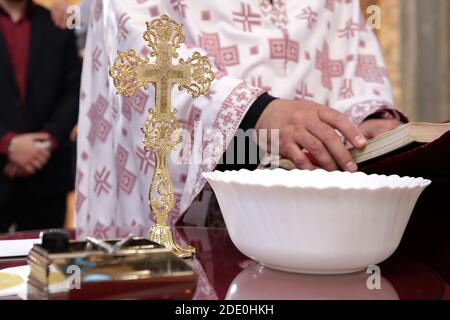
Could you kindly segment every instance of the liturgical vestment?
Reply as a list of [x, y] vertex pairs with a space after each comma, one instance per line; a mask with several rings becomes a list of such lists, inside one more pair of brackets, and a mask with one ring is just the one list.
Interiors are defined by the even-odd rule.
[[[153, 154], [144, 152], [140, 127], [147, 116], [147, 109], [153, 106], [155, 97], [153, 87], [130, 98], [118, 96], [108, 72], [118, 49], [124, 51], [132, 48], [143, 56], [149, 55], [150, 50], [142, 36], [146, 28], [145, 22], [165, 14], [183, 25], [187, 43], [179, 49], [180, 57], [187, 58], [195, 51], [208, 54], [213, 62], [216, 78], [208, 95], [195, 99], [174, 87], [172, 91], [172, 105], [178, 109], [177, 117], [193, 138], [188, 146], [184, 140], [180, 148], [172, 152], [169, 163], [175, 194], [175, 205], [169, 219], [172, 225], [195, 199], [205, 185], [201, 172], [213, 170], [253, 102], [266, 90], [273, 96], [288, 99], [306, 99], [327, 105], [342, 112], [357, 124], [376, 111], [393, 107], [393, 100], [384, 62], [375, 37], [362, 16], [358, 0], [257, 0], [210, 1], [202, 0], [95, 0], [92, 5], [83, 68], [79, 118], [76, 190], [76, 226], [95, 228], [127, 225], [150, 226], [154, 221], [148, 202], [148, 192], [154, 170]], [[207, 151], [209, 156], [201, 161], [188, 159]], [[223, 139], [212, 139], [211, 132], [222, 134]]]

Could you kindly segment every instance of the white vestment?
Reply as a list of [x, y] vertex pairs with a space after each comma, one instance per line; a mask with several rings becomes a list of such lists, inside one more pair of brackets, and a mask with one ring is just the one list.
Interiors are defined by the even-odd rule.
[[[77, 226], [102, 228], [113, 225], [137, 225], [150, 226], [154, 220], [148, 204], [148, 192], [154, 168], [153, 154], [144, 152], [140, 127], [147, 116], [147, 108], [154, 106], [154, 90], [140, 91], [135, 97], [127, 98], [117, 95], [108, 71], [118, 50], [135, 49], [140, 55], [148, 55], [150, 50], [141, 36], [146, 28], [145, 22], [164, 14], [183, 24], [187, 42], [179, 51], [181, 58], [188, 58], [194, 50], [209, 55], [214, 61], [216, 77], [208, 96], [195, 99], [174, 87], [172, 91], [172, 105], [178, 109], [177, 116], [187, 130], [199, 137], [204, 136], [203, 141], [173, 152], [169, 163], [175, 194], [175, 206], [169, 220], [172, 225], [188, 207], [206, 184], [201, 172], [213, 170], [248, 109], [259, 95], [266, 91], [275, 96], [287, 99], [309, 99], [341, 111], [357, 124], [376, 111], [392, 107], [393, 100], [385, 66], [376, 39], [361, 14], [358, 0], [273, 0], [234, 0], [230, 1], [180, 0], [95, 0], [92, 7], [83, 68], [78, 135], [76, 218]], [[189, 163], [181, 158], [187, 149], [193, 153], [208, 151], [210, 156], [203, 162]], [[209, 140], [211, 130], [220, 131], [225, 140], [218, 149], [214, 139]], [[200, 121], [203, 132], [194, 129], [194, 121]]]

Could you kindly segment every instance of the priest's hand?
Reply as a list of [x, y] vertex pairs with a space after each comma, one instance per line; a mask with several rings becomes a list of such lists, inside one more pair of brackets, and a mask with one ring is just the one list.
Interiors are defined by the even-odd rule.
[[20, 172], [26, 175], [32, 175], [44, 167], [50, 158], [50, 150], [46, 148], [38, 147], [37, 142], [50, 139], [50, 135], [46, 133], [28, 133], [14, 137], [11, 143], [8, 154], [9, 161], [20, 169]]
[[[270, 133], [270, 129], [279, 129], [279, 148], [280, 156], [289, 159], [300, 169], [314, 169], [315, 167], [301, 149], [305, 149], [312, 154], [322, 168], [331, 171], [341, 168], [347, 171], [354, 172], [358, 170], [351, 154], [334, 130], [337, 129], [353, 145], [358, 148], [363, 148], [367, 142], [360, 129], [341, 113], [331, 108], [310, 101], [277, 99], [271, 102], [266, 108], [260, 117], [256, 125], [256, 129], [267, 129]], [[269, 147], [272, 142], [268, 141]]]
[[400, 121], [396, 119], [371, 119], [363, 122], [359, 127], [361, 131], [367, 139], [371, 139], [385, 132], [390, 131], [404, 124]]

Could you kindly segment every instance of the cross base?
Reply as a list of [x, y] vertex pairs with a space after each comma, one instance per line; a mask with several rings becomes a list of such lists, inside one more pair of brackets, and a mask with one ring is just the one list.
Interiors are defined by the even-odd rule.
[[163, 225], [155, 224], [148, 233], [147, 238], [152, 241], [172, 250], [175, 255], [181, 258], [192, 258], [195, 254], [195, 248], [191, 246], [183, 247], [177, 244], [173, 236], [172, 231], [167, 225]]

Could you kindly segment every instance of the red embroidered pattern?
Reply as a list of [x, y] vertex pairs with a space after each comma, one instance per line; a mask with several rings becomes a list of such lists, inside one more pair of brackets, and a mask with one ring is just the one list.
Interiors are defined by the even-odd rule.
[[98, 21], [100, 18], [102, 14], [103, 8], [102, 0], [96, 0], [95, 5], [94, 3], [93, 13], [92, 15], [95, 20]]
[[270, 55], [270, 59], [284, 59], [289, 60], [295, 62], [299, 62], [299, 42], [289, 39], [289, 36], [286, 31], [284, 38], [273, 39], [269, 39]]
[[344, 3], [348, 4], [352, 2], [352, 0], [327, 0], [325, 6], [325, 8], [333, 12], [334, 12], [335, 8], [335, 3]]
[[108, 105], [108, 101], [101, 95], [99, 95], [95, 103], [91, 105], [91, 107], [88, 112], [87, 116], [91, 121], [91, 127], [89, 131], [87, 139], [92, 146], [94, 145], [97, 138], [101, 140], [102, 142], [106, 141], [107, 137], [110, 132], [112, 127], [110, 123], [103, 117], [107, 109]]
[[201, 47], [210, 55], [214, 57], [214, 61], [217, 68], [227, 74], [226, 69], [228, 66], [232, 66], [240, 64], [239, 58], [239, 54], [237, 45], [230, 46], [226, 47], [221, 47], [219, 35], [218, 33], [201, 33], [199, 42]]
[[129, 194], [131, 193], [134, 187], [137, 178], [130, 170], [126, 169], [129, 153], [126, 149], [119, 145], [117, 149], [115, 160], [116, 160], [117, 177], [118, 183], [118, 187], [124, 191]]
[[141, 90], [139, 90], [139, 92], [135, 95], [131, 97], [125, 97], [123, 98], [122, 109], [122, 113], [130, 122], [132, 115], [132, 110], [133, 110], [137, 111], [140, 115], [142, 115], [145, 109], [146, 104], [149, 98], [148, 94]]
[[327, 41], [324, 41], [323, 50], [321, 51], [317, 50], [316, 59], [316, 68], [322, 71], [322, 86], [331, 90], [332, 88], [332, 77], [339, 77], [343, 75], [344, 69], [344, 63], [340, 60], [331, 60], [329, 57], [329, 46]]
[[375, 55], [358, 55], [357, 61], [356, 74], [355, 72], [356, 77], [362, 77], [365, 81], [383, 84], [384, 83], [383, 76], [387, 76], [387, 72], [385, 68], [382, 68], [377, 65], [377, 61]]
[[302, 13], [296, 17], [298, 18], [298, 19], [307, 21], [307, 25], [308, 29], [312, 29], [315, 24], [316, 24], [318, 15], [317, 12], [313, 11], [311, 7], [309, 6], [306, 8], [302, 9]]
[[80, 210], [82, 206], [86, 199], [86, 197], [80, 190], [80, 184], [84, 176], [83, 172], [78, 168], [77, 168], [76, 172], [75, 187], [76, 191], [75, 204], [75, 208], [77, 213], [81, 211]]
[[186, 12], [187, 6], [184, 1], [185, 0], [171, 0], [172, 5], [175, 10], [177, 10], [180, 15], [184, 18], [186, 16]]
[[136, 149], [136, 155], [139, 160], [139, 169], [145, 176], [150, 168], [154, 168], [155, 164], [155, 161], [153, 153], [149, 152], [145, 152], [144, 148], [142, 148], [138, 146]]
[[245, 32], [253, 32], [252, 27], [254, 26], [261, 25], [261, 15], [258, 13], [252, 12], [251, 6], [249, 4], [240, 2], [242, 3], [241, 4], [240, 12], [237, 12], [233, 11], [232, 13], [233, 17], [233, 21], [237, 22], [242, 24], [242, 27]]
[[349, 107], [344, 113], [351, 121], [358, 125], [360, 125], [367, 117], [376, 112], [384, 110], [395, 110], [394, 106], [390, 102], [383, 100], [368, 100], [359, 102]]
[[108, 180], [110, 175], [110, 170], [108, 170], [104, 165], [103, 168], [99, 171], [96, 170], [94, 176], [95, 185], [94, 187], [94, 191], [98, 198], [100, 196], [102, 192], [105, 192], [107, 195], [112, 188], [112, 187]]
[[100, 55], [101, 57], [102, 50], [98, 46], [93, 50], [92, 57], [92, 64], [93, 68], [92, 69], [97, 72], [99, 71], [102, 66], [102, 64], [100, 60]]
[[[209, 162], [203, 161], [194, 184], [194, 190], [191, 196], [191, 201], [193, 201], [201, 190], [206, 182], [201, 173], [210, 171], [214, 169], [223, 153], [233, 137], [239, 125], [247, 110], [260, 94], [264, 92], [261, 88], [251, 87], [246, 82], [242, 82], [233, 89], [223, 103], [217, 115], [212, 127], [221, 131], [222, 137], [226, 139], [225, 144], [215, 152], [216, 157]], [[202, 154], [205, 154], [205, 150], [210, 146], [206, 142], [202, 147]]]
[[119, 42], [123, 41], [124, 40], [128, 37], [129, 31], [127, 27], [127, 24], [130, 19], [131, 19], [129, 15], [127, 13], [123, 13], [118, 19], [117, 24], [117, 38]]
[[273, 23], [275, 27], [282, 30], [286, 30], [288, 21], [286, 6], [285, 0], [274, 0], [272, 5], [269, 0], [262, 0], [260, 4], [261, 12]]

